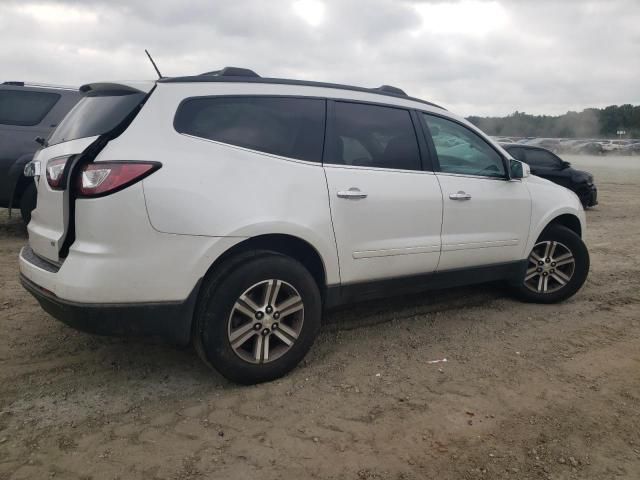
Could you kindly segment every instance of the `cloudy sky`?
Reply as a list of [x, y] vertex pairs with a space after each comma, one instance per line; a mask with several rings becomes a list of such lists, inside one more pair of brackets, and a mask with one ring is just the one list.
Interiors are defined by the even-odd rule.
[[79, 86], [86, 81], [154, 78], [155, 74], [142, 51], [148, 47], [165, 76], [195, 74], [227, 66], [250, 67], [263, 76], [295, 78], [353, 84], [361, 86], [397, 85], [413, 96], [429, 99], [463, 115], [503, 115], [517, 110], [532, 113], [557, 114], [593, 106], [628, 103], [640, 104], [640, 0], [449, 0], [445, 1], [353, 0], [0, 0], [0, 80], [22, 80]]

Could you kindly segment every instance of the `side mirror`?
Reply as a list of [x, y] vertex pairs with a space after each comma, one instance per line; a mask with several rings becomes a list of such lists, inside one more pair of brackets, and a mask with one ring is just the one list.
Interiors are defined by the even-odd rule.
[[565, 161], [561, 161], [561, 169], [565, 169], [570, 167], [571, 166], [570, 162]]
[[510, 177], [513, 179], [518, 179], [525, 178], [530, 176], [530, 168], [528, 164], [518, 161], [519, 160], [510, 159], [509, 163], [510, 167]]

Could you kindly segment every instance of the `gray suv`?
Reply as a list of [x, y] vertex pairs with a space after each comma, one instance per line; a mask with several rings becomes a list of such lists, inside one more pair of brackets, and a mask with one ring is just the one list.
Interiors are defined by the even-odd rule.
[[5, 82], [0, 85], [0, 208], [19, 207], [25, 223], [29, 222], [32, 210], [36, 207], [36, 189], [32, 178], [28, 178], [23, 175], [24, 166], [31, 160], [39, 146], [35, 139], [40, 136], [42, 145], [51, 132], [80, 99], [79, 90], [70, 88], [30, 84], [23, 82]]

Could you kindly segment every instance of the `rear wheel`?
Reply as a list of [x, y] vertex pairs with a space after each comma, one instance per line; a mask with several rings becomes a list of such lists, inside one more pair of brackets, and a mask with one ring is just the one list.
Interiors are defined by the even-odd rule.
[[559, 225], [552, 225], [544, 231], [529, 254], [527, 270], [521, 283], [513, 286], [515, 294], [520, 298], [526, 301], [538, 303], [554, 303], [567, 299], [576, 293], [585, 282], [589, 268], [589, 256], [587, 248], [579, 236], [567, 228]]
[[276, 253], [263, 251], [250, 254], [230, 261], [205, 282], [195, 319], [194, 343], [201, 358], [228, 379], [243, 384], [251, 384], [272, 380], [284, 375], [295, 367], [309, 350], [319, 330], [321, 317], [321, 300], [319, 290], [312, 276], [304, 266], [292, 258]]
[[25, 189], [22, 193], [20, 201], [20, 208], [21, 216], [25, 224], [29, 224], [31, 217], [31, 212], [36, 208], [37, 198], [37, 191], [35, 183], [31, 182]]

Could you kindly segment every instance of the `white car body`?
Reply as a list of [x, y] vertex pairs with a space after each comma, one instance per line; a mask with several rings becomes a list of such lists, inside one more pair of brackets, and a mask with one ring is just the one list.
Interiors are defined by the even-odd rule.
[[[247, 240], [276, 235], [297, 239], [312, 247], [322, 261], [325, 290], [377, 281], [525, 261], [537, 238], [552, 221], [561, 219], [584, 234], [586, 218], [578, 198], [570, 191], [533, 175], [515, 179], [333, 164], [293, 159], [177, 132], [173, 122], [181, 102], [192, 97], [253, 95], [326, 98], [391, 106], [434, 114], [453, 120], [477, 134], [510, 162], [509, 154], [469, 122], [441, 108], [401, 96], [328, 86], [232, 81], [234, 82], [151, 82], [127, 86], [148, 92], [155, 88], [128, 128], [105, 145], [93, 163], [119, 160], [161, 162], [162, 168], [140, 181], [106, 197], [69, 199], [69, 190], [53, 190], [42, 173], [37, 180], [39, 202], [28, 226], [30, 254], [25, 248], [20, 256], [20, 271], [25, 281], [60, 303], [77, 306], [125, 308], [129, 305], [180, 305], [197, 297], [199, 284], [218, 259]], [[98, 136], [59, 143], [40, 150], [35, 158], [44, 171], [50, 159], [83, 152]], [[63, 258], [59, 256], [71, 222], [75, 239]], [[357, 201], [337, 195], [356, 188], [368, 196]], [[189, 327], [183, 327], [175, 339], [181, 343], [188, 341]], [[449, 197], [461, 191], [471, 196], [470, 201], [454, 201]]]

